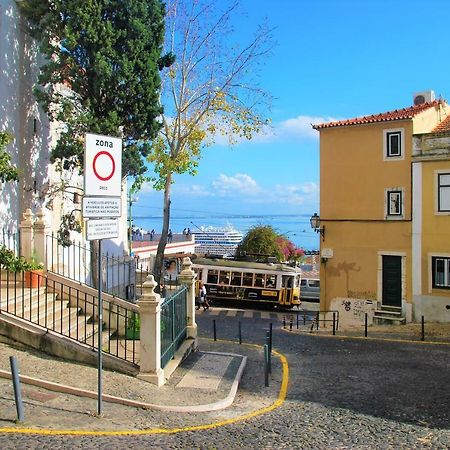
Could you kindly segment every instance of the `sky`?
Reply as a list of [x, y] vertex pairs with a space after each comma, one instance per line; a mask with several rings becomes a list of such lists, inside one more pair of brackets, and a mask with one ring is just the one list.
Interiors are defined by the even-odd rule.
[[[215, 145], [205, 149], [195, 177], [184, 175], [176, 177], [172, 193], [172, 212], [174, 216], [208, 212], [228, 215], [279, 214], [312, 214], [319, 211], [319, 135], [310, 125], [330, 120], [348, 118], [411, 106], [414, 93], [432, 89], [436, 95], [445, 98], [450, 90], [449, 79], [450, 68], [449, 47], [450, 2], [446, 0], [249, 0], [240, 0], [247, 16], [237, 16], [234, 21], [236, 38], [242, 40], [265, 19], [272, 28], [276, 45], [260, 71], [260, 85], [275, 98], [269, 116], [273, 125], [270, 132], [249, 142], [241, 142], [232, 148], [226, 145]], [[133, 212], [138, 217], [162, 214], [162, 196], [148, 185], [139, 194]]]

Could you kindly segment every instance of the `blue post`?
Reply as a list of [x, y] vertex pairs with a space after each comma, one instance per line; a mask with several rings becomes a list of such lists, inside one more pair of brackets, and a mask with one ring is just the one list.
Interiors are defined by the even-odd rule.
[[242, 336], [241, 321], [238, 322], [239, 336], [239, 344], [242, 344]]
[[24, 411], [21, 393], [21, 389], [20, 384], [18, 366], [16, 358], [13, 356], [9, 356], [11, 371], [13, 384], [14, 394], [16, 406], [17, 415], [17, 419], [20, 423], [24, 421]]
[[214, 340], [215, 341], [217, 340], [216, 325], [216, 321], [214, 318], [213, 322], [213, 326]]

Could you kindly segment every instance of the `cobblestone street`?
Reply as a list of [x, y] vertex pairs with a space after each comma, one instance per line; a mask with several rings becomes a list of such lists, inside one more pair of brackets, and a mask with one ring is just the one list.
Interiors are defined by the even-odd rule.
[[[186, 448], [223, 449], [246, 448], [290, 448], [313, 449], [332, 448], [379, 449], [450, 448], [450, 388], [448, 382], [450, 371], [450, 346], [356, 340], [309, 336], [304, 334], [290, 334], [280, 329], [278, 321], [274, 326], [274, 347], [287, 357], [289, 364], [289, 387], [286, 401], [278, 408], [265, 414], [227, 425], [198, 430], [145, 435], [111, 436], [63, 436], [23, 434], [1, 434], [0, 440], [1, 449], [56, 448], [137, 448]], [[165, 420], [160, 426], [192, 426], [214, 422], [224, 413], [216, 412], [207, 416], [203, 413], [184, 415], [170, 412], [170, 420]], [[262, 343], [270, 320], [241, 318], [244, 342]], [[256, 374], [254, 365], [246, 369], [238, 394], [238, 402], [257, 386], [259, 394], [264, 396], [262, 372]], [[237, 340], [237, 318], [216, 316], [217, 338]], [[204, 315], [198, 317], [200, 336], [212, 337], [212, 316]], [[135, 409], [136, 418], [144, 427], [143, 416]], [[127, 415], [134, 414], [131, 408]]]

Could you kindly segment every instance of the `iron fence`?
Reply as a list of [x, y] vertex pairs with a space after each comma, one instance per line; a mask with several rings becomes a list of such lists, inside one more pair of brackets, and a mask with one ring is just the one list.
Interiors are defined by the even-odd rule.
[[0, 245], [14, 252], [15, 256], [20, 256], [20, 231], [13, 231], [4, 227], [3, 226], [0, 236]]
[[[97, 261], [98, 253], [85, 246], [73, 240], [70, 246], [63, 246], [55, 235], [46, 236], [46, 266], [49, 271], [63, 276], [74, 281], [93, 287], [97, 287], [97, 280], [92, 280], [91, 261]], [[101, 253], [102, 265], [102, 273], [101, 275], [103, 291], [117, 297], [134, 302], [136, 298], [135, 291], [135, 262], [132, 257], [115, 255], [107, 253]]]
[[165, 299], [161, 306], [161, 367], [164, 368], [169, 361], [173, 358], [176, 351], [179, 348], [186, 337], [187, 323], [187, 287], [183, 286], [171, 296]]
[[[12, 273], [0, 268], [0, 313], [7, 313], [61, 335], [89, 346], [94, 349], [98, 348], [99, 339], [98, 326], [98, 298], [81, 290], [51, 279], [38, 272], [18, 272]], [[138, 307], [129, 303], [119, 300], [111, 301], [103, 298], [103, 318], [101, 346], [104, 352], [137, 365], [136, 341], [138, 338], [140, 325]]]

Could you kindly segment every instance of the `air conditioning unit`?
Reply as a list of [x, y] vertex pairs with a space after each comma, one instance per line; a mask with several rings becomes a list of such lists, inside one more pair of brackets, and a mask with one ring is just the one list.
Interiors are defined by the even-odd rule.
[[435, 99], [435, 94], [433, 90], [428, 90], [430, 91], [426, 91], [415, 93], [413, 99], [414, 97], [413, 103], [414, 105], [418, 105], [434, 101]]

